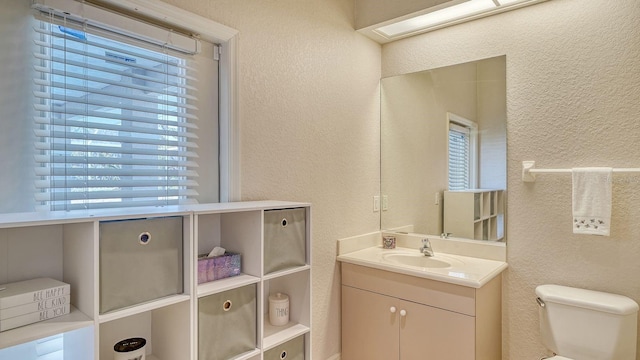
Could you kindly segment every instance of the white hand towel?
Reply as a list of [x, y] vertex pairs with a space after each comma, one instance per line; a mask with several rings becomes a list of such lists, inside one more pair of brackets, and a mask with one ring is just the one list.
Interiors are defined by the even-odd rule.
[[603, 168], [576, 168], [572, 169], [572, 180], [573, 188], [572, 192], [573, 208], [573, 232], [577, 234], [589, 234], [610, 236], [611, 207], [612, 195], [612, 168]]

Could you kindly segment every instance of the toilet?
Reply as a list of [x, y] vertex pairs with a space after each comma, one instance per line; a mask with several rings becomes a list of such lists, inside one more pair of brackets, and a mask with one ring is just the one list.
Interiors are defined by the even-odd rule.
[[638, 304], [633, 300], [625, 296], [589, 290], [556, 285], [540, 285], [535, 290], [539, 307], [540, 329], [543, 344], [556, 355], [547, 359], [560, 360], [636, 360], [636, 345]]

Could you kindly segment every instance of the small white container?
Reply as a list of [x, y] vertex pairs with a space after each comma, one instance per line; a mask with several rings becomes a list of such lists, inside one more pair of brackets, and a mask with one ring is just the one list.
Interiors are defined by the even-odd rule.
[[269, 303], [269, 320], [272, 326], [281, 326], [286, 325], [289, 321], [289, 297], [285, 294], [279, 293], [274, 294], [270, 295], [268, 299]]
[[142, 338], [129, 338], [131, 339], [126, 339], [119, 342], [114, 345], [114, 360], [145, 360], [146, 339]]

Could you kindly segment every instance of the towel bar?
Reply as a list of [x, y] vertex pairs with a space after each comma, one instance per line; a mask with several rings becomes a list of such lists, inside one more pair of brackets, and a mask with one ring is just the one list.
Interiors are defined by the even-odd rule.
[[[522, 182], [534, 182], [536, 178], [536, 174], [547, 174], [562, 173], [566, 173], [570, 174], [572, 171], [572, 169], [539, 169], [535, 168], [535, 161], [522, 161]], [[614, 168], [613, 171], [615, 173], [629, 173], [640, 172], [640, 168]]]

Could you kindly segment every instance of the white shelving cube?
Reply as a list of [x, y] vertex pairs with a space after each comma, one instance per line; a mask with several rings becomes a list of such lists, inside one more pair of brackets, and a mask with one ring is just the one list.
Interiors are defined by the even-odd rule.
[[[228, 203], [41, 213], [0, 214], [0, 264], [0, 283], [8, 283], [38, 277], [49, 277], [69, 283], [71, 287], [71, 314], [3, 332], [0, 337], [0, 357], [28, 359], [20, 352], [50, 338], [64, 338], [64, 360], [113, 359], [113, 345], [123, 339], [140, 336], [147, 340], [147, 360], [187, 359], [198, 360], [198, 299], [207, 296], [251, 285], [256, 287], [256, 348], [239, 355], [235, 360], [262, 360], [264, 351], [299, 336], [304, 336], [305, 358], [311, 359], [311, 206], [307, 203], [272, 201]], [[156, 298], [102, 314], [99, 313], [100, 286], [100, 223], [105, 221], [168, 217], [183, 217], [183, 236], [182, 261], [183, 291], [177, 294]], [[304, 264], [264, 275], [264, 211], [302, 208], [306, 217]], [[232, 252], [240, 253], [242, 257], [241, 275], [197, 285], [197, 256], [219, 245]], [[284, 327], [273, 330], [264, 319], [266, 298], [270, 288], [276, 287], [291, 295], [291, 323]]]
[[496, 190], [474, 189], [473, 190], [445, 191], [444, 196], [444, 209], [443, 232], [449, 233], [454, 237], [480, 240], [499, 241], [504, 237], [504, 190]]
[[99, 349], [100, 359], [113, 359], [113, 346], [118, 342], [125, 339], [136, 337], [141, 337], [147, 339], [146, 350], [147, 356], [153, 356], [159, 360], [165, 360], [191, 358], [191, 303], [188, 298], [184, 301], [147, 311], [137, 313], [99, 324]]

